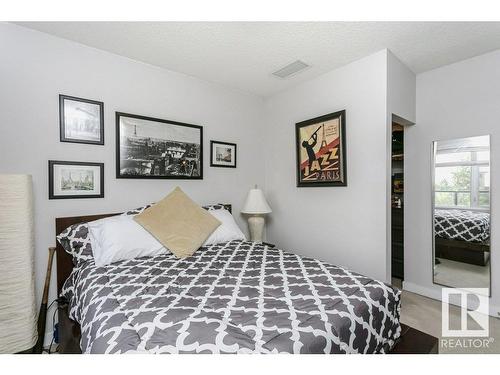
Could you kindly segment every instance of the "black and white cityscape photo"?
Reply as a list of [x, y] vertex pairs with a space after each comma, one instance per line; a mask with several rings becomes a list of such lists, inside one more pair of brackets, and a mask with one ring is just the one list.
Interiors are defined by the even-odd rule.
[[202, 179], [202, 127], [194, 125], [121, 113], [117, 113], [116, 117], [117, 125], [117, 178], [157, 178]]
[[94, 174], [92, 170], [86, 169], [61, 169], [61, 185], [60, 187], [62, 191], [70, 191], [75, 192], [86, 191], [90, 191], [94, 189]]

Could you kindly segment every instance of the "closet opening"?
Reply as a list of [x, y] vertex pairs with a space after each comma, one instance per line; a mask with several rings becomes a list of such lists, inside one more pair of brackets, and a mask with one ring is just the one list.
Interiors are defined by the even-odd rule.
[[404, 126], [394, 121], [393, 118], [392, 127], [391, 171], [391, 257], [392, 283], [397, 286], [401, 287], [404, 279]]

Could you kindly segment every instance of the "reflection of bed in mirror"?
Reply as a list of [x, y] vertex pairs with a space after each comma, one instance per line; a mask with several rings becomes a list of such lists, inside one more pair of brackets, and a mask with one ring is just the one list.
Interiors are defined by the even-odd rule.
[[488, 263], [490, 254], [490, 217], [489, 213], [468, 210], [444, 209], [436, 209], [434, 215], [435, 237], [435, 257], [476, 265], [484, 266]]

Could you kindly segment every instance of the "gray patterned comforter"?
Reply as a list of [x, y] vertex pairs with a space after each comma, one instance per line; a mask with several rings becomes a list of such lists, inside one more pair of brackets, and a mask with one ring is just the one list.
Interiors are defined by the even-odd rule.
[[434, 215], [435, 236], [446, 239], [479, 243], [488, 241], [490, 236], [490, 213], [476, 212], [468, 210], [450, 210], [436, 209]]
[[81, 348], [83, 353], [131, 353], [135, 352], [166, 353], [374, 353], [389, 351], [401, 332], [399, 320], [400, 308], [400, 292], [380, 282], [318, 260], [302, 257], [273, 248], [248, 242], [235, 241], [200, 249], [190, 258], [178, 259], [171, 254], [118, 262], [105, 267], [96, 267], [91, 259], [76, 266], [65, 284], [62, 294], [70, 301], [70, 317], [81, 324]]

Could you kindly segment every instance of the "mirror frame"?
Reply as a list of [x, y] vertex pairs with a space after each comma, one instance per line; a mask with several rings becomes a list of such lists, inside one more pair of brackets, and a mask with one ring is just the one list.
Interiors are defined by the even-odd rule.
[[[445, 140], [442, 139], [438, 140], [431, 141], [431, 223], [432, 245], [431, 271], [432, 273], [432, 283], [435, 285], [467, 291], [467, 289], [443, 284], [436, 282], [434, 270], [435, 266], [435, 227], [434, 223], [435, 213], [435, 161], [438, 142], [443, 142]], [[492, 272], [491, 242], [492, 214], [492, 191], [491, 180], [492, 182], [491, 174], [492, 170], [491, 165], [491, 134], [484, 134], [482, 135], [477, 135], [466, 137], [461, 137], [446, 139], [446, 140], [450, 140], [470, 138], [485, 136], [488, 136], [489, 157], [490, 179], [489, 199], [490, 229], [490, 247], [489, 270], [489, 284], [488, 289], [489, 293], [487, 296], [491, 299], [492, 293], [492, 284], [491, 280]]]

